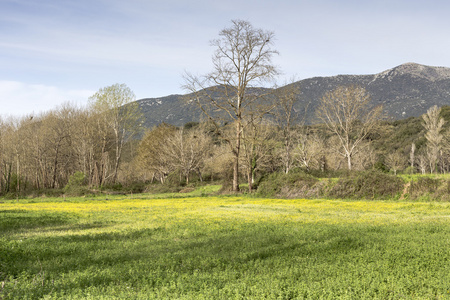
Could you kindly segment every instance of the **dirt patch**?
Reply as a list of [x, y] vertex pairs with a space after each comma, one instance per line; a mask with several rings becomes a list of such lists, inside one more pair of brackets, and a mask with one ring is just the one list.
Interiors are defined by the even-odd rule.
[[405, 184], [401, 195], [399, 200], [404, 200], [406, 194], [410, 186], [410, 182], [409, 182]]

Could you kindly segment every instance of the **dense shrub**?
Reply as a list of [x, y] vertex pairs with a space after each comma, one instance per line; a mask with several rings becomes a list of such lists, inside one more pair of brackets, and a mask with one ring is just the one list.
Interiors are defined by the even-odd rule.
[[327, 196], [332, 198], [365, 199], [391, 199], [399, 196], [403, 188], [404, 184], [403, 180], [399, 177], [387, 174], [377, 170], [369, 170], [371, 171], [356, 172], [352, 173], [347, 177], [340, 178], [338, 181], [329, 188]]
[[173, 185], [165, 183], [164, 184], [158, 183], [154, 183], [147, 185], [147, 186], [144, 191], [144, 192], [156, 194], [165, 193], [177, 193], [183, 189], [183, 187], [181, 186]]
[[283, 197], [287, 198], [306, 197], [311, 196], [312, 187], [318, 182], [318, 179], [306, 173], [299, 169], [295, 169], [297, 170], [293, 170], [287, 174], [279, 172], [272, 173], [266, 177], [262, 178], [257, 191], [260, 196], [269, 197]]
[[86, 186], [86, 177], [84, 173], [80, 172], [75, 172], [74, 174], [69, 177], [69, 181], [68, 183], [64, 188], [64, 193], [68, 195], [75, 196], [80, 196], [89, 193], [89, 189]]
[[313, 176], [313, 177], [320, 178], [338, 178], [349, 175], [349, 171], [347, 169], [333, 170], [326, 170], [324, 171], [316, 169], [311, 169], [304, 172], [306, 173]]
[[450, 201], [450, 181], [442, 179], [437, 178], [433, 178], [426, 176], [420, 177], [415, 180], [410, 182], [410, 185], [408, 190], [409, 194], [409, 199], [414, 200], [433, 200]]

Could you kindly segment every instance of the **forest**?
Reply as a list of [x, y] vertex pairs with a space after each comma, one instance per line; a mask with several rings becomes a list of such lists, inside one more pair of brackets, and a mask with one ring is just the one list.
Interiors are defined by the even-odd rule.
[[[447, 174], [450, 167], [450, 134], [448, 128], [450, 117], [450, 107], [431, 106], [423, 116], [391, 121], [383, 115], [383, 106], [373, 106], [370, 95], [363, 86], [343, 85], [324, 93], [313, 111], [294, 109], [300, 91], [287, 83], [282, 89], [262, 88], [273, 82], [280, 72], [271, 60], [279, 53], [273, 48], [274, 33], [253, 27], [248, 21], [233, 20], [231, 27], [223, 29], [211, 44], [216, 49], [212, 58], [213, 70], [201, 77], [187, 72], [184, 76], [185, 102], [198, 108], [202, 113], [197, 122], [190, 122], [178, 127], [163, 122], [152, 128], [145, 128], [142, 113], [132, 90], [126, 84], [115, 84], [101, 88], [90, 98], [86, 107], [78, 107], [69, 103], [37, 115], [0, 119], [0, 195], [9, 198], [33, 197], [43, 195], [82, 195], [106, 192], [129, 193], [160, 191], [180, 191], [191, 186], [213, 182], [222, 185], [222, 192], [254, 192], [278, 176], [282, 178], [294, 173], [303, 178], [333, 178], [348, 177], [363, 171], [376, 170], [379, 174]], [[306, 116], [314, 115], [314, 124], [306, 123]], [[329, 196], [328, 190], [313, 196]], [[286, 182], [303, 182], [299, 178], [291, 179]], [[275, 191], [263, 194], [283, 196]], [[308, 185], [299, 189], [308, 190], [313, 186]]]
[[[231, 191], [233, 175], [233, 148], [236, 143], [234, 136], [235, 122], [224, 123], [218, 128], [216, 123], [207, 120], [202, 122], [191, 122], [179, 127], [164, 123], [152, 128], [141, 128], [142, 115], [135, 104], [133, 92], [125, 85], [116, 84], [99, 90], [91, 99], [87, 107], [81, 108], [67, 104], [39, 115], [5, 119], [1, 121], [0, 182], [1, 196], [9, 198], [17, 198], [47, 195], [69, 195], [94, 194], [103, 192], [134, 193], [148, 191], [178, 191], [201, 184], [222, 184], [222, 191]], [[296, 112], [291, 109], [296, 97], [285, 95], [274, 95], [275, 103], [270, 111], [260, 118], [245, 118], [242, 123], [241, 149], [239, 155], [239, 183], [243, 192], [255, 192], [260, 184], [270, 179], [291, 174], [301, 174], [315, 178], [347, 177], [362, 171], [376, 170], [378, 174], [442, 174], [450, 172], [450, 137], [448, 129], [450, 118], [450, 107], [431, 107], [425, 115], [401, 120], [386, 120], [379, 114], [367, 130], [361, 116], [367, 116], [371, 110], [364, 106], [356, 117], [347, 116], [349, 133], [326, 125], [326, 120], [310, 125], [294, 122]], [[360, 88], [350, 87], [356, 94], [347, 96], [354, 99], [360, 99]], [[342, 143], [343, 136], [348, 139], [347, 144]]]

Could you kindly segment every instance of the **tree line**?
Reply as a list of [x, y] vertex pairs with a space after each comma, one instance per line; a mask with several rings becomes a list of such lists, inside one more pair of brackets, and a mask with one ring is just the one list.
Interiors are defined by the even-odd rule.
[[[251, 193], [261, 176], [275, 172], [287, 173], [296, 168], [324, 173], [337, 170], [361, 170], [377, 168], [395, 173], [409, 166], [408, 172], [449, 172], [450, 162], [448, 132], [441, 108], [431, 107], [418, 124], [414, 119], [416, 132], [398, 137], [395, 127], [402, 125], [402, 121], [391, 122], [383, 121], [382, 107], [370, 107], [370, 96], [365, 89], [357, 86], [341, 86], [323, 95], [315, 112], [318, 124], [308, 125], [298, 120], [312, 112], [294, 110], [299, 91], [290, 84], [281, 89], [266, 89], [259, 86], [272, 82], [280, 72], [271, 61], [278, 53], [273, 47], [274, 33], [255, 28], [247, 21], [233, 20], [231, 26], [221, 31], [218, 38], [210, 43], [215, 47], [212, 71], [200, 77], [186, 72], [184, 88], [189, 92], [186, 100], [197, 105], [202, 110], [204, 118], [200, 123], [189, 123], [179, 128], [164, 123], [146, 130], [142, 127], [142, 116], [133, 92], [123, 83], [102, 88], [89, 99], [89, 104], [82, 108], [67, 104], [41, 114], [0, 120], [0, 191], [2, 195], [12, 194], [19, 195], [31, 190], [60, 189], [67, 186], [74, 174], [85, 185], [92, 189], [100, 188], [108, 185], [174, 181], [187, 186], [192, 180], [220, 180], [231, 190], [237, 192], [244, 178]], [[392, 142], [390, 147], [385, 147], [396, 136], [402, 141]]]
[[[83, 174], [83, 184], [93, 189], [116, 184], [127, 186], [137, 183], [174, 183], [188, 186], [191, 182], [220, 181], [232, 191], [235, 154], [230, 150], [230, 143], [235, 137], [235, 122], [224, 123], [219, 127], [209, 120], [187, 123], [182, 128], [163, 123], [151, 129], [141, 128], [142, 116], [130, 90], [124, 85], [117, 84], [100, 90], [91, 98], [88, 107], [82, 108], [66, 104], [42, 114], [1, 120], [0, 133], [0, 189], [2, 195], [23, 195], [37, 190], [62, 189], [67, 185], [74, 174]], [[387, 121], [380, 119], [379, 108], [371, 109], [360, 104], [367, 100], [365, 92], [359, 87], [341, 87], [323, 96], [316, 114], [319, 122], [313, 125], [295, 122], [297, 113], [293, 108], [296, 92], [287, 90], [272, 97], [277, 104], [263, 117], [255, 118], [252, 114], [241, 120], [243, 129], [241, 133], [238, 176], [239, 183], [246, 182], [250, 192], [262, 177], [275, 172], [287, 174], [294, 169], [300, 169], [317, 174], [343, 170], [363, 170], [375, 168], [394, 173], [401, 171], [409, 173], [447, 173], [450, 168], [450, 138], [444, 117], [450, 114], [450, 107], [432, 107], [422, 117], [396, 121]], [[347, 111], [335, 106], [344, 103], [344, 108], [359, 105]], [[332, 106], [331, 97], [339, 100]], [[414, 130], [408, 135], [406, 130]]]
[[139, 108], [135, 102], [135, 95], [125, 84], [117, 84], [101, 89], [89, 99], [89, 105], [85, 108], [80, 108], [67, 103], [50, 111], [36, 115], [1, 120], [0, 127], [0, 190], [2, 194], [19, 194], [31, 190], [54, 189], [63, 187], [68, 183], [70, 176], [77, 172], [82, 172], [86, 178], [86, 184], [93, 187], [101, 186], [107, 183], [115, 183], [118, 179], [119, 169], [125, 144], [140, 130], [138, 121], [140, 117]]

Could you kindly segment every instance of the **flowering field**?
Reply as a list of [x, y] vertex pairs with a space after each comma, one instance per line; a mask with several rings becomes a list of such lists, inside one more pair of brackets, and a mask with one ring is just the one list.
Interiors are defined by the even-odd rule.
[[111, 200], [87, 199], [50, 199], [26, 203], [16, 202], [0, 203], [0, 299], [245, 299], [374, 299], [450, 299], [450, 204], [446, 203], [260, 199], [243, 197], [199, 197], [164, 199], [145, 199], [140, 195], [141, 199], [124, 197]]

